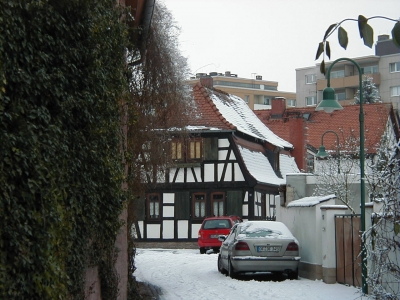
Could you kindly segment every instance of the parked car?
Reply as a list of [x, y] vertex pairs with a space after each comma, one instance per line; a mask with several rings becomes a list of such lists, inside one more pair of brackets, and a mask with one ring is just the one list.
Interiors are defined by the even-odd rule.
[[240, 273], [245, 272], [270, 272], [279, 274], [286, 273], [289, 279], [298, 279], [298, 265], [300, 260], [299, 253], [299, 244], [297, 240], [283, 223], [274, 221], [248, 221], [234, 225], [228, 236], [220, 236], [219, 239], [222, 243], [218, 259], [218, 270], [222, 273], [234, 278]]
[[239, 216], [219, 216], [217, 217], [209, 217], [204, 219], [198, 233], [198, 244], [201, 254], [205, 253], [207, 249], [212, 249], [216, 252], [218, 252], [221, 245], [221, 241], [217, 238], [221, 235], [228, 235], [233, 225], [243, 221]]

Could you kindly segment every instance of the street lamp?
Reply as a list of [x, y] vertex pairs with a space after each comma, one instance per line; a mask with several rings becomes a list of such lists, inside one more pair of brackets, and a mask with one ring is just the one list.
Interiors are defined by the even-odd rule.
[[334, 131], [330, 130], [323, 132], [321, 139], [321, 146], [319, 147], [319, 151], [317, 152], [316, 157], [321, 158], [325, 158], [330, 155], [326, 152], [326, 150], [323, 141], [323, 139], [326, 133], [331, 133], [335, 134], [337, 141], [337, 151], [338, 169], [338, 174], [340, 174], [340, 159], [339, 154], [340, 156], [339, 147], [339, 138], [338, 134]]
[[324, 89], [323, 94], [323, 99], [316, 108], [316, 111], [323, 110], [329, 114], [335, 110], [339, 110], [344, 109], [335, 98], [334, 95], [334, 89], [330, 87], [330, 73], [332, 68], [337, 62], [342, 61], [348, 61], [352, 63], [357, 67], [359, 75], [360, 107], [359, 115], [360, 137], [360, 147], [359, 151], [360, 161], [360, 174], [361, 178], [360, 187], [361, 209], [361, 248], [362, 282], [362, 290], [363, 294], [367, 294], [367, 286], [366, 281], [367, 275], [366, 254], [364, 237], [365, 227], [365, 189], [364, 166], [364, 120], [363, 103], [362, 80], [362, 72], [360, 67], [354, 60], [347, 58], [339, 58], [332, 63], [329, 67], [327, 73], [327, 88]]

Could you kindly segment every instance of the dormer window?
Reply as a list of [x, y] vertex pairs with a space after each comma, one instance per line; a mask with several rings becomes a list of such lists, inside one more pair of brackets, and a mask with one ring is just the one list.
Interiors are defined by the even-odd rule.
[[171, 143], [171, 157], [173, 161], [178, 162], [191, 162], [202, 161], [203, 157], [202, 152], [203, 154], [203, 142], [202, 138], [191, 138], [186, 140], [180, 139], [173, 139]]

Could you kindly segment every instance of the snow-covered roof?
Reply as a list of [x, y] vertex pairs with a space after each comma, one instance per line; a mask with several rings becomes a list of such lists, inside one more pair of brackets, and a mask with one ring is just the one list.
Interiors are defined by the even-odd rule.
[[248, 149], [238, 144], [238, 148], [243, 160], [246, 167], [251, 176], [259, 183], [263, 183], [275, 185], [279, 185], [286, 184], [286, 174], [300, 172], [297, 167], [294, 161], [294, 158], [284, 154], [280, 154], [280, 170], [283, 178], [278, 177], [271, 165], [267, 157], [261, 152]]
[[220, 93], [214, 90], [207, 90], [211, 99], [221, 114], [227, 121], [235, 126], [237, 130], [248, 135], [282, 148], [293, 148], [293, 145], [273, 133], [254, 113], [245, 102], [243, 99], [234, 95]]
[[328, 201], [328, 200], [336, 198], [337, 197], [333, 194], [325, 196], [317, 196], [305, 197], [301, 199], [290, 202], [287, 206], [287, 208], [292, 207], [312, 207], [324, 202]]

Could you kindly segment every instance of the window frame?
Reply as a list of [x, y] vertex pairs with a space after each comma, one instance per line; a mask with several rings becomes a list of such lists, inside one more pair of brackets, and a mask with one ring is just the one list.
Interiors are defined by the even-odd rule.
[[[214, 216], [222, 216], [226, 215], [226, 197], [224, 192], [212, 192], [211, 195], [211, 215]], [[220, 208], [220, 203], [218, 206], [218, 215], [215, 215], [214, 204], [215, 202], [222, 202], [222, 214], [219, 212]], [[217, 199], [217, 201], [214, 198], [215, 195], [221, 195], [222, 197], [222, 199]]]
[[[173, 162], [180, 163], [185, 163], [202, 162], [204, 159], [204, 155], [203, 151], [204, 145], [204, 139], [200, 137], [193, 137], [191, 138], [181, 139], [177, 138], [173, 138], [170, 145], [171, 151], [170, 157]], [[182, 145], [180, 150], [181, 155], [179, 156], [177, 155], [178, 151], [177, 145]], [[194, 143], [194, 147], [192, 150], [192, 143]], [[191, 155], [194, 154], [194, 156]]]
[[[395, 97], [400, 96], [400, 86], [392, 86], [394, 87], [390, 87], [390, 97]], [[395, 91], [396, 89], [396, 93], [394, 93]]]
[[294, 99], [288, 99], [287, 102], [287, 106], [292, 107], [296, 107], [296, 100]]
[[[315, 96], [307, 96], [309, 97], [305, 97], [306, 106], [316, 106], [317, 104], [317, 97]], [[313, 99], [313, 104], [308, 104], [308, 99]]]
[[[146, 194], [146, 218], [149, 220], [160, 220], [162, 217], [162, 207], [161, 198], [159, 193], [148, 193], [150, 194]], [[158, 215], [155, 214], [156, 211], [154, 206], [154, 214], [151, 214], [151, 202], [158, 203]], [[153, 201], [155, 200], [151, 198], [155, 196], [157, 197], [157, 201]], [[151, 217], [154, 216], [156, 217]]]
[[265, 96], [264, 94], [263, 99], [263, 105], [271, 105], [271, 102], [272, 100], [270, 96]]
[[[203, 192], [194, 192], [196, 193], [192, 193], [191, 197], [192, 205], [192, 218], [195, 219], [204, 219], [207, 215], [207, 194]], [[196, 204], [197, 202], [205, 204], [204, 205], [204, 215], [201, 214], [201, 206], [200, 204], [199, 211], [200, 212], [199, 216], [196, 216]], [[202, 196], [205, 198], [200, 200], [196, 199], [196, 196]]]
[[316, 83], [317, 79], [316, 76], [318, 75], [314, 74], [307, 74], [305, 75], [306, 79], [305, 80], [306, 84], [312, 84]]
[[400, 62], [392, 62], [394, 63], [389, 63], [389, 72], [391, 73], [395, 73], [400, 72]]

